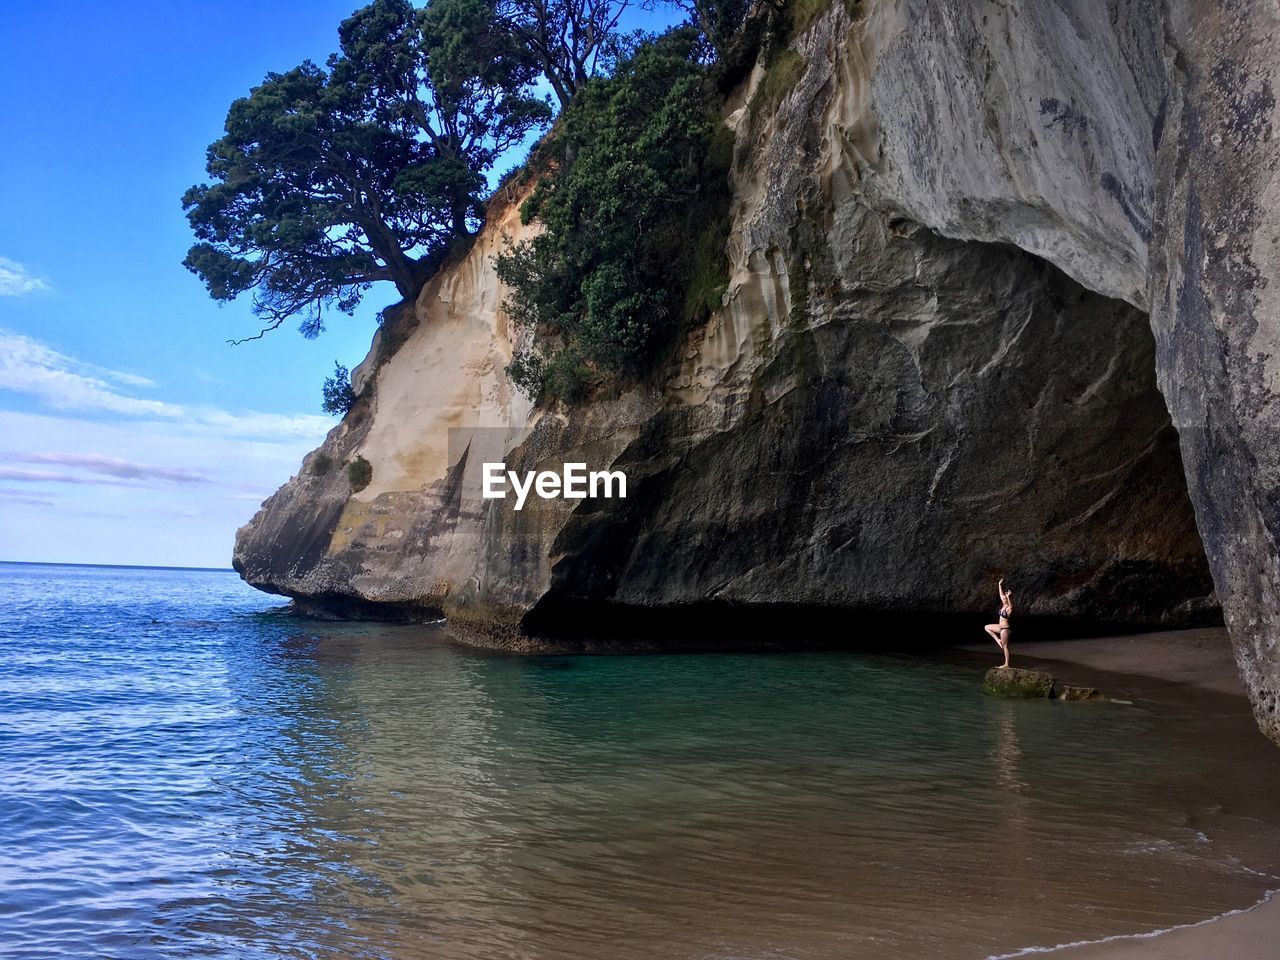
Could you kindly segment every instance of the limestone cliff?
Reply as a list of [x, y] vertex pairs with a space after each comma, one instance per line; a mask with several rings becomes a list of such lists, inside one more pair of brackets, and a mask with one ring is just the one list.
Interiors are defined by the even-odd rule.
[[[1209, 607], [1215, 582], [1263, 729], [1280, 737], [1274, 714], [1280, 667], [1274, 647], [1279, 514], [1271, 344], [1280, 329], [1272, 278], [1280, 255], [1270, 73], [1280, 61], [1274, 5], [1110, 0], [871, 0], [835, 4], [792, 43], [805, 69], [779, 102], [758, 93], [769, 65], [762, 61], [725, 109], [735, 140], [729, 286], [722, 306], [653, 380], [571, 411], [532, 408], [504, 377], [514, 344], [491, 258], [506, 237], [523, 235], [514, 204], [499, 201], [474, 249], [426, 286], [413, 312], [384, 328], [355, 378], [361, 401], [237, 538], [235, 565], [249, 582], [334, 614], [449, 617], [457, 631], [491, 643], [525, 645], [532, 638], [669, 612], [672, 623], [695, 609], [986, 612], [997, 572], [1012, 578], [1023, 613], [1135, 622], [1179, 622]], [[574, 460], [626, 470], [632, 484], [624, 501], [481, 501], [473, 493], [480, 454], [520, 470]], [[372, 464], [372, 483], [354, 492], [342, 465], [360, 455]]]

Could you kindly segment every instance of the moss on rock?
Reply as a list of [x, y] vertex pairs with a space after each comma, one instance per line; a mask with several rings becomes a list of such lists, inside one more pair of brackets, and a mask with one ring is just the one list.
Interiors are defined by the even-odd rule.
[[1048, 699], [1054, 696], [1055, 680], [1052, 676], [1041, 671], [1016, 668], [997, 668], [990, 669], [984, 677], [983, 692], [989, 695], [1008, 698], [1029, 699]]

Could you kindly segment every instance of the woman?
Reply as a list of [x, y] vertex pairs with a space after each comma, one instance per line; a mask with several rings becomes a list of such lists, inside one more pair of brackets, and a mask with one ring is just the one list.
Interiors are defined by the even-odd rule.
[[1009, 649], [1010, 629], [1010, 621], [1013, 611], [1013, 597], [1011, 591], [1005, 591], [1003, 577], [998, 581], [998, 588], [1001, 604], [998, 614], [998, 623], [985, 625], [984, 629], [1001, 648], [1004, 655], [1004, 662], [1001, 669], [1010, 667], [1010, 653]]

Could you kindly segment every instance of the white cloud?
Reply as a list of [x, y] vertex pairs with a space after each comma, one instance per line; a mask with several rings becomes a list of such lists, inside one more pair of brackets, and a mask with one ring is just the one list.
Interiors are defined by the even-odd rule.
[[48, 283], [41, 278], [33, 274], [24, 265], [0, 256], [0, 296], [21, 296], [50, 289]]
[[0, 467], [0, 480], [36, 483], [58, 483], [87, 484], [101, 482], [97, 479], [60, 472], [34, 470], [18, 468]]
[[191, 412], [191, 418], [201, 424], [227, 436], [285, 438], [313, 440], [316, 445], [335, 424], [331, 417], [309, 414], [282, 414], [260, 413], [250, 411], [234, 413], [211, 408], [197, 408]]
[[[23, 470], [25, 479], [7, 482], [0, 476], [0, 559], [227, 566], [235, 530], [253, 516], [258, 504], [299, 469], [303, 457], [322, 440], [324, 428], [308, 436], [261, 436], [240, 434], [247, 426], [255, 430], [264, 424], [252, 414], [242, 423], [212, 425], [198, 419], [110, 418], [0, 410], [1, 469]], [[129, 479], [89, 470], [89, 465], [111, 466], [116, 460], [178, 475], [185, 473], [208, 477], [203, 483]], [[56, 510], [31, 501], [40, 499], [56, 503]], [[46, 474], [58, 479], [34, 480], [30, 474]]]
[[134, 398], [121, 393], [108, 382], [107, 376], [120, 382], [135, 375], [103, 370], [79, 362], [31, 338], [0, 329], [0, 388], [31, 396], [58, 410], [102, 411], [137, 416], [176, 418], [185, 415], [182, 407], [159, 401]]
[[0, 388], [31, 396], [56, 410], [111, 413], [184, 422], [200, 432], [213, 432], [230, 437], [249, 437], [307, 439], [317, 443], [334, 424], [332, 418], [317, 414], [280, 414], [249, 411], [228, 411], [209, 406], [191, 407], [155, 400], [129, 396], [111, 383], [146, 387], [155, 385], [153, 381], [134, 374], [107, 369], [78, 361], [30, 337], [0, 328]]
[[129, 386], [148, 388], [157, 386], [155, 381], [143, 376], [121, 371], [107, 370], [99, 368], [93, 368], [103, 375], [119, 383]]
[[[203, 473], [185, 468], [159, 466], [93, 453], [59, 453], [35, 452], [17, 455], [15, 459], [28, 463], [62, 465], [81, 469], [90, 473], [131, 481], [159, 480], [178, 483], [206, 483], [210, 478]], [[0, 468], [1, 475], [4, 468]]]
[[130, 388], [152, 386], [146, 378], [85, 363], [31, 337], [0, 329], [0, 387], [32, 397], [45, 411], [30, 413], [0, 409], [0, 484], [0, 530], [0, 558], [226, 566], [235, 529], [251, 518], [257, 505], [299, 468], [302, 458], [322, 440], [335, 421], [322, 415], [225, 410], [214, 406], [178, 404], [132, 396]]
[[0, 503], [11, 504], [34, 507], [55, 507], [55, 502], [45, 497], [33, 497], [22, 491], [0, 488]]

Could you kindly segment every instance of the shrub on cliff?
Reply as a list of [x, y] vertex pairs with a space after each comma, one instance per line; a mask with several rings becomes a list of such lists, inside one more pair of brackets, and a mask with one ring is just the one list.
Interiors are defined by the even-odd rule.
[[324, 412], [334, 415], [341, 416], [345, 415], [356, 401], [356, 396], [351, 385], [349, 371], [345, 366], [335, 361], [334, 374], [324, 381], [322, 392], [323, 397], [322, 406]]
[[521, 212], [524, 222], [541, 221], [544, 232], [504, 251], [497, 259], [498, 276], [512, 290], [505, 307], [516, 324], [539, 331], [535, 348], [517, 355], [508, 371], [518, 385], [534, 397], [572, 399], [596, 381], [644, 373], [663, 355], [682, 325], [720, 295], [724, 271], [723, 240], [727, 227], [727, 136], [718, 117], [719, 95], [700, 56], [702, 41], [696, 29], [682, 27], [641, 45], [618, 62], [614, 76], [584, 84], [535, 159], [541, 177]]
[[366, 488], [372, 480], [372, 467], [369, 461], [362, 456], [358, 455], [355, 459], [349, 462], [347, 466], [347, 475], [353, 491], [358, 492]]

